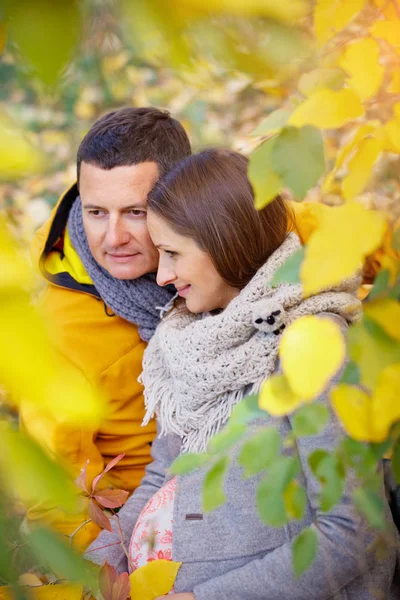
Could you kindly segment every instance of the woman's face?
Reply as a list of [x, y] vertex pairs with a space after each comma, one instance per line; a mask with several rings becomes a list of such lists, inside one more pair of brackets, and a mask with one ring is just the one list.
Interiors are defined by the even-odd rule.
[[154, 244], [159, 249], [159, 263], [157, 275], [157, 282], [161, 287], [172, 283], [176, 288], [179, 295], [185, 300], [188, 310], [194, 313], [207, 312], [217, 309], [225, 308], [232, 299], [239, 294], [239, 290], [228, 285], [218, 273], [208, 254], [199, 248], [194, 240], [176, 233], [165, 220], [149, 209], [147, 219], [149, 231]]

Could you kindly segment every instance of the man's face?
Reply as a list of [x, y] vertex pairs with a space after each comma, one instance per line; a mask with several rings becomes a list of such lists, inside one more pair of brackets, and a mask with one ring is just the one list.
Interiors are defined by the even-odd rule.
[[154, 162], [146, 162], [130, 166], [121, 166], [108, 170], [83, 162], [81, 166], [79, 187], [83, 210], [83, 222], [90, 250], [95, 260], [113, 276], [118, 279], [135, 279], [147, 273], [157, 271], [158, 253], [151, 240], [147, 226], [147, 198], [148, 194], [159, 177], [158, 165]]

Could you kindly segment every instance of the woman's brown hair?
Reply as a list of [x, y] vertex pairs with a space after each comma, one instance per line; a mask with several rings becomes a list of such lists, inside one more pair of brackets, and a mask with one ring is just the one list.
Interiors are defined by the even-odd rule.
[[246, 285], [268, 258], [283, 242], [287, 234], [289, 223], [289, 211], [284, 199], [279, 195], [263, 209], [259, 211], [254, 208], [254, 194], [247, 175], [248, 160], [243, 156], [235, 152], [223, 149], [210, 149], [188, 157], [178, 164], [158, 182], [149, 197], [148, 208], [166, 221], [173, 230], [182, 235], [193, 239], [201, 249], [209, 254], [219, 274], [230, 286], [241, 289]]

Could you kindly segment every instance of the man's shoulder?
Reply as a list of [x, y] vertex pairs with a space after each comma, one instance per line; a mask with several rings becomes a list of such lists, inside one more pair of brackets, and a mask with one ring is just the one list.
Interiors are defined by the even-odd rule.
[[111, 310], [105, 306], [102, 300], [91, 295], [73, 290], [57, 287], [50, 284], [43, 291], [38, 303], [38, 309], [45, 321], [54, 347], [90, 377], [99, 375], [109, 367], [119, 361], [136, 362], [141, 363], [143, 353], [146, 345], [140, 338], [137, 326], [128, 322], [121, 318], [112, 314]]

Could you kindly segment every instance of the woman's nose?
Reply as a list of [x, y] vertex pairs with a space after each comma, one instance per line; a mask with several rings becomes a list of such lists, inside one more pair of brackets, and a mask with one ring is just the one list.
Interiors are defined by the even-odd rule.
[[165, 286], [172, 283], [176, 280], [176, 275], [175, 270], [168, 266], [163, 263], [161, 258], [158, 267], [156, 281], [159, 286]]

